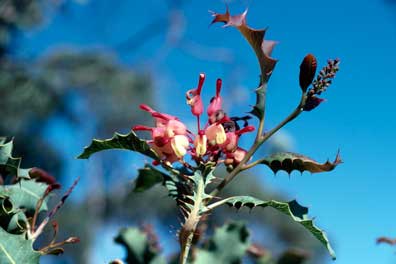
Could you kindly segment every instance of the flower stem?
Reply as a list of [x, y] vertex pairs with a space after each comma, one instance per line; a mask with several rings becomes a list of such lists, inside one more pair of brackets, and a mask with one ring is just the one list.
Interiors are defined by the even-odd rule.
[[267, 133], [263, 134], [264, 117], [260, 119], [259, 129], [255, 140], [252, 146], [243, 159], [234, 170], [232, 170], [214, 190], [210, 194], [211, 196], [215, 196], [230, 182], [237, 176], [239, 172], [248, 169], [260, 163], [258, 162], [253, 162], [252, 164], [246, 165], [246, 164], [261, 145], [266, 141], [276, 132], [288, 123], [293, 120], [303, 111], [302, 109], [305, 103], [306, 97], [304, 93], [302, 94], [300, 102], [293, 112], [288, 116], [281, 122]]
[[189, 253], [192, 243], [193, 238], [194, 236], [194, 232], [191, 232], [187, 237], [185, 242], [183, 246], [182, 245], [182, 250], [180, 255], [180, 259], [179, 263], [182, 264], [186, 264], [188, 259]]
[[181, 252], [179, 262], [181, 264], [186, 264], [188, 259], [189, 254], [196, 229], [201, 219], [201, 209], [205, 194], [205, 185], [204, 176], [200, 175], [194, 183], [195, 188], [194, 189], [194, 195], [191, 199], [193, 200], [193, 205], [191, 209], [185, 219], [185, 221], [179, 233], [179, 237], [181, 249]]

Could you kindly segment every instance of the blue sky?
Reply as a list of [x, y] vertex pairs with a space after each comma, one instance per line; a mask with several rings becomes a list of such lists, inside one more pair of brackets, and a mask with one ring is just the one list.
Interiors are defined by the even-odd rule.
[[[325, 229], [334, 245], [338, 257], [336, 264], [396, 263], [395, 250], [385, 245], [375, 246], [375, 239], [382, 235], [396, 236], [395, 204], [396, 169], [394, 165], [396, 141], [394, 137], [396, 128], [394, 101], [396, 94], [395, 53], [396, 41], [396, 6], [387, 5], [384, 0], [342, 1], [251, 1], [229, 1], [231, 13], [238, 13], [249, 7], [248, 23], [255, 27], [269, 27], [267, 38], [280, 41], [273, 54], [280, 61], [269, 83], [267, 129], [279, 122], [293, 109], [299, 100], [298, 73], [301, 60], [308, 53], [316, 54], [320, 66], [325, 65], [327, 58], [341, 58], [341, 69], [333, 85], [323, 96], [328, 100], [314, 111], [304, 114], [282, 131], [292, 136], [295, 145], [293, 150], [322, 161], [333, 158], [339, 148], [344, 162], [333, 172], [321, 174], [293, 174], [291, 178], [280, 172], [275, 178], [269, 170], [258, 170], [264, 183], [309, 207], [319, 226]], [[228, 89], [245, 99], [228, 102], [229, 111], [235, 114], [248, 110], [248, 105], [254, 102], [253, 89], [257, 83], [258, 70], [256, 59], [245, 42], [233, 28], [222, 29], [220, 25], [208, 26], [211, 19], [208, 10], [224, 11], [224, 1], [202, 0], [186, 4], [184, 8], [185, 21], [183, 38], [200, 45], [223, 48], [215, 51], [203, 49], [203, 57], [215, 57], [211, 60], [193, 56], [186, 47], [175, 47], [163, 58], [155, 52], [166, 40], [163, 35], [153, 39], [137, 51], [122, 50], [113, 54], [125, 63], [151, 70], [155, 80], [159, 108], [178, 115], [185, 120], [190, 116], [184, 102], [184, 91], [195, 86], [199, 72], [204, 72], [208, 75], [204, 91], [207, 100], [213, 95], [215, 78], [224, 77], [224, 95]], [[72, 6], [73, 17], [58, 16], [24, 37], [25, 43], [20, 55], [29, 56], [53, 50], [55, 42], [83, 49], [89, 44], [101, 49], [115, 46], [126, 38], [124, 32], [135, 32], [154, 17], [160, 16], [165, 8], [162, 1], [124, 1], [108, 8], [108, 13], [96, 14], [93, 7], [110, 5], [108, 1], [88, 1], [86, 5]], [[215, 62], [219, 50], [233, 56], [226, 62]], [[77, 142], [82, 144], [75, 147], [76, 154], [86, 142]]]

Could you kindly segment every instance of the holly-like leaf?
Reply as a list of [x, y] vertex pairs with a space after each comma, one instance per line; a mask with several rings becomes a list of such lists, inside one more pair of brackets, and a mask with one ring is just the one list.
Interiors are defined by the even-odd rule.
[[308, 208], [300, 205], [296, 200], [291, 201], [287, 203], [273, 200], [266, 201], [262, 200], [249, 196], [235, 196], [220, 201], [208, 206], [208, 208], [213, 209], [213, 208], [223, 204], [227, 204], [236, 208], [247, 207], [251, 209], [255, 207], [271, 207], [289, 216], [296, 222], [302, 225], [316, 237], [327, 249], [332, 258], [335, 259], [335, 254], [332, 248], [325, 232], [314, 225], [313, 220], [308, 217]]
[[[151, 188], [157, 184], [161, 183], [167, 188], [169, 196], [176, 200], [182, 198], [181, 193], [186, 193], [185, 188], [187, 188], [186, 183], [179, 180], [177, 176], [173, 175], [169, 175], [158, 170], [152, 166], [147, 163], [143, 169], [139, 169], [137, 178], [135, 181], [134, 192], [143, 192]], [[183, 191], [180, 189], [184, 189]]]
[[271, 57], [271, 53], [276, 43], [277, 42], [264, 40], [264, 38], [266, 31], [265, 29], [255, 29], [251, 28], [247, 25], [246, 20], [247, 11], [239, 15], [231, 16], [227, 7], [226, 13], [223, 14], [213, 13], [214, 18], [211, 24], [219, 22], [225, 23], [225, 27], [231, 26], [236, 27], [249, 43], [253, 49], [256, 55], [260, 65], [261, 73], [263, 82], [267, 82], [272, 73], [277, 61]]
[[[216, 178], [213, 173], [214, 169], [213, 164], [205, 165], [201, 165], [200, 169], [195, 171], [193, 175], [189, 176], [189, 177], [193, 183], [193, 190], [191, 195], [185, 195], [185, 197], [189, 199], [186, 202], [183, 198], [181, 201], [184, 201], [180, 205], [180, 207], [184, 207], [186, 214], [186, 218], [193, 210], [195, 214], [196, 212], [198, 217], [207, 210], [205, 200], [209, 199], [214, 197], [207, 193], [206, 194], [206, 189], [213, 181]], [[195, 208], [197, 211], [195, 212]]]
[[138, 170], [138, 174], [137, 178], [135, 182], [134, 192], [141, 192], [146, 191], [146, 190], [151, 188], [157, 184], [162, 183], [163, 183], [165, 178], [170, 176], [165, 174], [160, 171], [155, 169], [151, 166], [147, 165], [143, 168]]
[[25, 239], [25, 234], [17, 235], [12, 234], [8, 233], [0, 227], [0, 263], [8, 264], [38, 264], [41, 254], [33, 249], [33, 241]]
[[342, 163], [339, 152], [333, 162], [327, 161], [321, 164], [314, 160], [305, 156], [299, 154], [288, 152], [284, 152], [282, 153], [277, 153], [263, 159], [260, 163], [266, 165], [275, 173], [281, 170], [285, 171], [290, 174], [293, 170], [297, 170], [301, 172], [308, 171], [312, 173], [327, 172], [333, 170], [338, 164]]
[[264, 109], [266, 89], [266, 85], [278, 61], [271, 57], [272, 51], [277, 42], [264, 40], [266, 29], [253, 29], [247, 25], [246, 20], [247, 11], [239, 15], [230, 15], [228, 8], [224, 14], [213, 13], [214, 18], [211, 24], [219, 22], [225, 23], [224, 27], [232, 26], [238, 29], [240, 32], [248, 42], [254, 51], [258, 60], [260, 67], [261, 78], [259, 87], [256, 90], [256, 102], [251, 113], [260, 119], [262, 119], [264, 114]]
[[87, 159], [93, 154], [100, 151], [116, 149], [128, 150], [138, 152], [156, 160], [159, 158], [154, 151], [150, 147], [145, 140], [140, 139], [132, 130], [130, 133], [124, 135], [124, 134], [115, 133], [113, 137], [109, 139], [103, 140], [94, 139], [89, 146], [85, 147], [83, 153], [78, 156], [79, 159]]
[[240, 263], [242, 258], [245, 256], [247, 250], [250, 245], [249, 237], [249, 233], [246, 227], [243, 223], [239, 222], [233, 222], [226, 224], [222, 227], [216, 229], [214, 234], [212, 238], [207, 242], [206, 248], [202, 249], [197, 249], [195, 261], [192, 263], [196, 264], [219, 263]]
[[143, 232], [136, 228], [123, 228], [115, 239], [116, 243], [120, 244], [126, 248], [127, 254], [126, 263], [135, 264], [165, 264], [166, 262], [164, 258], [159, 255], [159, 250], [154, 246], [150, 242], [147, 234]]
[[6, 142], [5, 138], [1, 138], [0, 143], [0, 176], [3, 175], [8, 176], [6, 175], [14, 176], [18, 178], [24, 178], [29, 179], [29, 170], [31, 169], [24, 169], [20, 168], [21, 160], [23, 159], [19, 158], [16, 158], [12, 156], [13, 146], [13, 142], [12, 140], [6, 143], [4, 142]]
[[28, 221], [26, 215], [21, 211], [18, 212], [12, 216], [8, 224], [7, 231], [14, 234], [20, 234], [24, 233], [27, 229], [27, 223]]
[[[22, 180], [16, 184], [10, 185], [4, 185], [0, 186], [0, 197], [7, 197], [12, 205], [12, 211], [16, 211], [23, 208], [27, 212], [34, 212], [38, 201], [44, 194], [47, 188], [47, 184], [37, 182], [34, 180]], [[46, 198], [39, 211], [47, 210]]]

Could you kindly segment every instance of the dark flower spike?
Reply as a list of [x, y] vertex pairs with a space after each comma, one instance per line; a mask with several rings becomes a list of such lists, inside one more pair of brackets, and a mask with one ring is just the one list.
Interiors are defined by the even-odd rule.
[[317, 67], [317, 61], [314, 55], [310, 54], [308, 54], [303, 60], [300, 66], [299, 83], [301, 88], [303, 92], [307, 92], [307, 89], [314, 79]]
[[313, 83], [313, 88], [308, 92], [319, 95], [323, 92], [331, 85], [332, 81], [334, 78], [339, 69], [339, 65], [340, 61], [339, 59], [336, 59], [332, 60], [328, 60], [328, 64], [320, 71], [317, 77]]
[[277, 62], [277, 60], [273, 59], [271, 56], [272, 51], [277, 42], [264, 40], [266, 29], [260, 29], [260, 30], [251, 28], [247, 25], [246, 21], [247, 9], [243, 14], [231, 16], [227, 7], [225, 14], [219, 14], [212, 11], [213, 21], [210, 23], [213, 24], [219, 22], [225, 23], [224, 27], [233, 26], [237, 28], [242, 34], [250, 44], [253, 48], [255, 52], [259, 62], [261, 71], [262, 78], [262, 82], [267, 82], [270, 77]]

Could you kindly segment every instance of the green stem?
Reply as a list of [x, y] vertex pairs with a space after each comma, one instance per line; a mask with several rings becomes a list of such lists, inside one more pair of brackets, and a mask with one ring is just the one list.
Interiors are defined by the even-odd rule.
[[193, 200], [194, 202], [193, 206], [186, 219], [179, 233], [179, 237], [180, 241], [181, 249], [180, 259], [179, 260], [180, 264], [187, 264], [188, 258], [195, 232], [200, 220], [201, 216], [201, 210], [204, 198], [205, 192], [205, 185], [204, 176], [200, 174], [199, 180], [193, 184], [195, 187]]
[[[255, 140], [252, 146], [245, 156], [235, 169], [230, 172], [223, 180], [210, 194], [211, 196], [215, 196], [230, 182], [238, 175], [238, 173], [242, 171], [252, 167], [250, 164], [246, 166], [246, 164], [261, 145], [266, 141], [276, 132], [288, 123], [294, 119], [303, 111], [303, 107], [305, 103], [306, 97], [304, 93], [302, 94], [300, 102], [293, 112], [275, 127], [267, 133], [266, 132], [263, 136], [262, 132], [264, 123], [264, 118], [260, 119], [259, 129]], [[253, 166], [259, 164], [254, 162]]]
[[227, 198], [226, 198], [217, 202], [211, 204], [206, 206], [206, 210], [204, 212], [206, 213], [214, 209], [215, 208], [224, 204], [231, 199], [235, 197], [229, 197]]
[[265, 91], [263, 97], [264, 95], [263, 102], [263, 114], [261, 119], [260, 117], [259, 123], [255, 140], [255, 143], [259, 141], [262, 134], [263, 134], [265, 119], [265, 99], [267, 87], [267, 83], [263, 83], [262, 86], [264, 90]]

